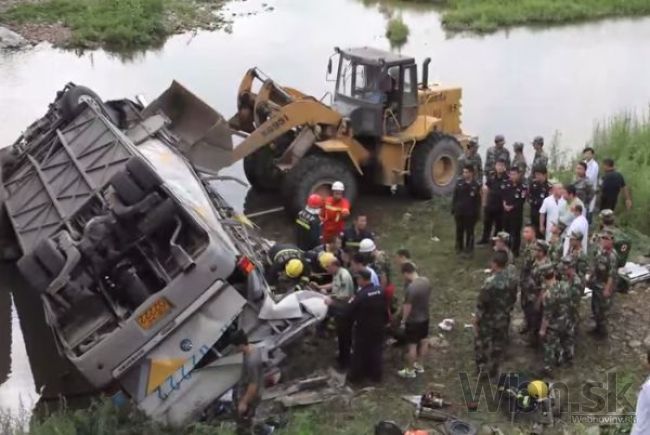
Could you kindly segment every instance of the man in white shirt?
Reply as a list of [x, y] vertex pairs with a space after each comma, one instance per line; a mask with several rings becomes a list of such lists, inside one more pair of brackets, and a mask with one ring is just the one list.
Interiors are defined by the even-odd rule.
[[561, 183], [554, 183], [550, 195], [544, 199], [539, 211], [540, 215], [540, 225], [539, 232], [545, 234], [545, 240], [548, 242], [551, 238], [553, 226], [558, 223], [560, 215], [560, 209], [566, 206], [566, 202], [562, 195], [563, 187]]
[[570, 235], [574, 233], [579, 233], [583, 234], [582, 245], [583, 252], [587, 252], [589, 224], [583, 213], [583, 205], [577, 204], [573, 207], [574, 217], [565, 233], [565, 237], [563, 247], [563, 256], [568, 255], [570, 244]]
[[[645, 435], [650, 433], [650, 378], [648, 378], [639, 391], [636, 408], [635, 417], [635, 422], [631, 431], [631, 435]], [[648, 364], [650, 365], [650, 349], [646, 349], [646, 359]]]
[[[592, 184], [595, 192], [598, 190], [598, 186], [599, 166], [595, 159], [594, 160], [595, 153], [594, 149], [590, 147], [586, 147], [583, 151], [583, 157], [587, 166], [586, 172], [586, 176]], [[594, 212], [597, 194], [596, 193], [588, 206], [588, 214], [590, 215]], [[590, 221], [592, 219], [587, 219]]]
[[586, 218], [585, 208], [584, 203], [577, 197], [576, 193], [576, 189], [574, 185], [568, 184], [570, 185], [564, 185], [563, 190], [563, 197], [566, 202], [559, 207], [559, 221], [563, 222], [568, 228], [572, 221], [575, 217], [574, 210], [575, 205], [581, 205], [583, 210], [583, 214]]

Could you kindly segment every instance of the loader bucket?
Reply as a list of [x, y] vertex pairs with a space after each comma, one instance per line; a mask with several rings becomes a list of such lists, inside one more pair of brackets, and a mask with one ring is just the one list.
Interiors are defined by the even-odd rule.
[[200, 170], [213, 173], [232, 164], [232, 157], [233, 145], [231, 131], [227, 122], [223, 116], [176, 81], [173, 81], [168, 89], [144, 109], [143, 116], [149, 116], [162, 112], [171, 120], [169, 128], [181, 141], [180, 151]]

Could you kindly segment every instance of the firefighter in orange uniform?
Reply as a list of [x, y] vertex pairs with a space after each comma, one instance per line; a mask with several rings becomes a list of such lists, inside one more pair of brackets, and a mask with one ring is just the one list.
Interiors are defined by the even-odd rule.
[[345, 220], [350, 214], [350, 205], [348, 200], [343, 196], [345, 187], [342, 182], [337, 181], [332, 184], [332, 195], [326, 198], [324, 206], [321, 211], [323, 236], [324, 243], [329, 243], [335, 236], [339, 236], [344, 230], [345, 224]]

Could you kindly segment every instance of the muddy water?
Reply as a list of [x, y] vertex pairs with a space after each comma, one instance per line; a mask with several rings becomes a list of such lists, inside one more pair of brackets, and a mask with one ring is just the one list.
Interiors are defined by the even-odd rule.
[[[99, 50], [80, 54], [42, 45], [24, 53], [0, 54], [0, 146], [9, 145], [24, 127], [43, 112], [57, 90], [69, 81], [90, 86], [105, 98], [132, 96], [140, 92], [152, 99], [176, 78], [228, 117], [234, 111], [236, 90], [242, 74], [251, 66], [257, 65], [281, 83], [289, 84], [321, 98], [332, 86], [325, 81], [326, 64], [334, 46], [370, 45], [390, 48], [384, 36], [386, 17], [372, 1], [346, 0], [313, 1], [295, 0], [250, 0], [233, 3], [228, 14], [236, 14], [231, 32], [200, 32], [172, 37], [161, 49], [123, 57]], [[481, 137], [483, 151], [494, 134], [504, 132], [509, 142], [519, 140], [529, 143], [534, 135], [552, 136], [555, 131], [561, 132], [561, 143], [565, 150], [578, 150], [588, 140], [594, 121], [621, 110], [644, 108], [650, 100], [650, 43], [650, 18], [607, 21], [549, 29], [517, 29], [484, 37], [444, 35], [436, 11], [419, 8], [404, 8], [401, 13], [411, 32], [409, 42], [399, 50], [418, 58], [432, 57], [431, 79], [464, 87], [463, 123], [465, 130]], [[86, 391], [63, 362], [53, 363], [55, 354], [37, 303], [19, 283], [10, 283], [15, 271], [4, 268], [0, 274], [0, 332], [0, 407], [18, 408], [19, 398], [28, 404], [38, 399], [37, 390], [49, 398], [61, 391], [76, 396]], [[252, 211], [274, 205], [271, 199], [246, 196], [246, 189], [229, 183], [222, 190], [234, 206]], [[240, 164], [226, 170], [229, 174], [242, 176]], [[270, 236], [280, 235], [284, 227], [273, 225]], [[371, 200], [366, 206], [376, 210], [378, 205]], [[17, 295], [11, 299], [7, 289], [13, 289]], [[262, 2], [275, 8], [266, 12]]]

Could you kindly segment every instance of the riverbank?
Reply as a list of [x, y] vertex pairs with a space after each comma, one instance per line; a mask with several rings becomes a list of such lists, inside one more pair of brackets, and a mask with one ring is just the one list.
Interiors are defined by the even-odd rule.
[[541, 26], [562, 24], [599, 19], [610, 17], [630, 17], [646, 15], [650, 14], [650, 0], [583, 0], [579, 1], [565, 0], [405, 0], [412, 2], [440, 6], [442, 10], [442, 23], [445, 29], [455, 32], [466, 31], [481, 33], [489, 33], [500, 29], [524, 25], [537, 25]]
[[220, 12], [226, 0], [40, 0], [0, 0], [0, 23], [34, 42], [46, 41], [68, 48], [93, 48], [102, 47], [116, 51], [140, 49], [160, 45], [168, 36], [189, 30], [198, 29], [214, 30], [226, 26], [227, 22]]

